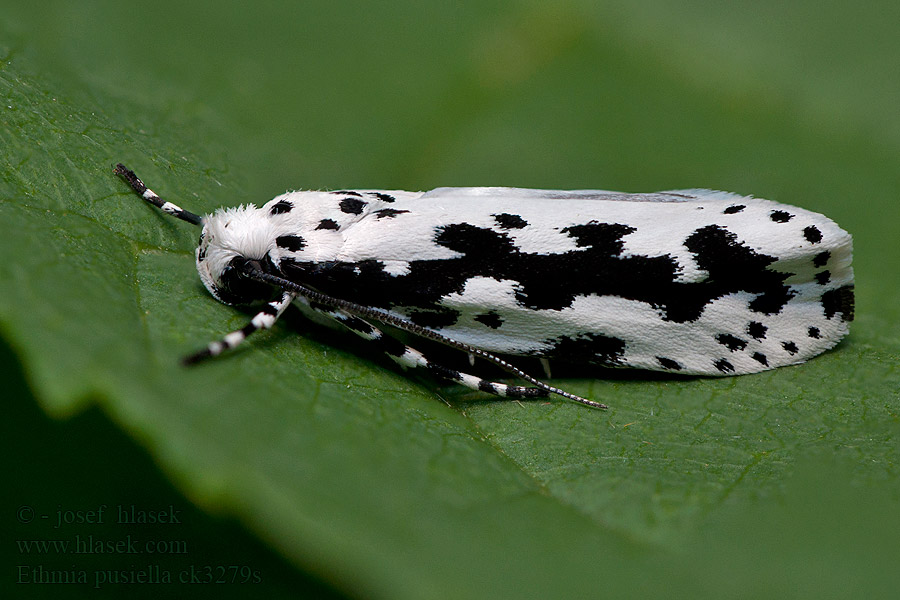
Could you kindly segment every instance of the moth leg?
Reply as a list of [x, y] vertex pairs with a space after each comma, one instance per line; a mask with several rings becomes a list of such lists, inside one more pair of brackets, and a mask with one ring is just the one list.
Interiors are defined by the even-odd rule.
[[261, 311], [254, 316], [249, 323], [242, 328], [227, 334], [221, 340], [212, 342], [204, 349], [183, 359], [183, 363], [187, 365], [193, 364], [207, 358], [217, 356], [227, 349], [231, 349], [237, 346], [253, 333], [261, 329], [269, 329], [276, 321], [295, 298], [295, 294], [285, 291], [280, 299], [271, 301], [264, 306]]
[[395, 339], [361, 318], [340, 310], [321, 306], [311, 303], [311, 307], [333, 318], [361, 337], [373, 342], [393, 360], [404, 367], [421, 368], [435, 375], [461, 384], [471, 389], [507, 398], [526, 398], [547, 397], [550, 393], [542, 388], [511, 385], [489, 381], [445, 366], [430, 360], [419, 351]]
[[[255, 280], [278, 286], [284, 290], [289, 290], [306, 304], [311, 306], [315, 303], [317, 312], [328, 315], [330, 310], [357, 316], [361, 321], [364, 317], [393, 326], [421, 337], [436, 341], [492, 363], [521, 379], [527, 381], [547, 394], [551, 393], [594, 408], [604, 409], [609, 408], [604, 404], [584, 398], [547, 384], [535, 378], [502, 358], [482, 349], [459, 341], [435, 331], [408, 321], [401, 317], [376, 308], [333, 297], [298, 283], [273, 274], [265, 273], [248, 261], [241, 266], [243, 274]], [[481, 387], [479, 378], [472, 377], [472, 383]], [[515, 386], [505, 386], [512, 394]], [[459, 381], [454, 375], [452, 379]]]
[[539, 360], [542, 367], [545, 375], [548, 379], [552, 378], [550, 364], [549, 359], [542, 357]]

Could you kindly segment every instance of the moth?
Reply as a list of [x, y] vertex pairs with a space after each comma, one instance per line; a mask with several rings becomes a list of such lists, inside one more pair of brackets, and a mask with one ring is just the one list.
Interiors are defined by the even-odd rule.
[[[633, 194], [594, 190], [561, 191], [497, 187], [439, 188], [425, 192], [358, 190], [287, 192], [262, 205], [220, 209], [202, 217], [163, 200], [121, 163], [114, 169], [147, 203], [202, 229], [195, 262], [203, 284], [216, 299], [231, 305], [262, 303], [251, 322], [185, 360], [190, 363], [223, 353], [259, 330], [270, 328], [291, 303], [329, 318], [370, 341], [402, 366], [420, 368], [473, 389], [513, 399], [557, 395], [595, 408], [605, 405], [548, 385], [508, 362], [506, 356], [539, 357], [545, 366], [551, 360], [709, 376], [739, 375], [800, 363], [833, 347], [848, 331], [854, 308], [851, 235], [822, 214], [758, 198], [702, 189]], [[492, 382], [444, 365], [382, 331], [384, 325], [439, 342], [493, 363], [531, 385], [523, 386]]]

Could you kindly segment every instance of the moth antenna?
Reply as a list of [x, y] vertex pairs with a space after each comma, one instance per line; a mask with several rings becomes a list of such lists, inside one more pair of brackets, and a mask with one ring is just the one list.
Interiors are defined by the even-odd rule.
[[485, 359], [511, 374], [543, 390], [591, 407], [603, 409], [609, 408], [604, 404], [589, 400], [549, 385], [535, 378], [499, 357], [483, 350], [458, 341], [426, 328], [408, 321], [379, 309], [361, 305], [345, 300], [327, 295], [278, 276], [261, 271], [249, 263], [245, 263], [241, 268], [244, 275], [262, 282], [268, 283], [317, 303], [342, 309], [357, 316], [370, 318], [422, 337], [434, 340], [472, 355]]
[[126, 181], [137, 194], [141, 196], [144, 200], [168, 214], [194, 225], [203, 225], [203, 218], [200, 216], [185, 210], [174, 204], [163, 200], [154, 192], [145, 186], [141, 179], [137, 177], [135, 173], [119, 162], [114, 169], [114, 173]]

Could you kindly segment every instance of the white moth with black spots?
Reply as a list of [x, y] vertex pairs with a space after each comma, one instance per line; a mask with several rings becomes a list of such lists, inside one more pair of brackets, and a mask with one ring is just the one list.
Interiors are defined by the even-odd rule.
[[[563, 191], [508, 188], [440, 188], [426, 192], [378, 191], [288, 192], [263, 205], [221, 209], [203, 218], [162, 200], [120, 163], [115, 170], [147, 201], [175, 217], [203, 227], [195, 257], [200, 277], [211, 294], [227, 305], [269, 301], [249, 324], [186, 360], [192, 362], [236, 346], [254, 331], [271, 327], [292, 301], [334, 320], [377, 345], [401, 365], [423, 368], [469, 387], [505, 397], [538, 397], [554, 393], [596, 408], [604, 405], [554, 388], [524, 373], [499, 356], [518, 356], [707, 376], [747, 374], [804, 361], [834, 346], [846, 334], [853, 315], [852, 237], [824, 215], [767, 200], [702, 189], [640, 194], [591, 190]], [[387, 335], [372, 323], [383, 323], [487, 359], [535, 387], [524, 387], [491, 382], [442, 365]]]

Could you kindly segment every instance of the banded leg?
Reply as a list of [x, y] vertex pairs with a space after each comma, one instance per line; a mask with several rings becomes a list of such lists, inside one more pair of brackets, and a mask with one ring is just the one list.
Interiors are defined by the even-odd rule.
[[[393, 326], [421, 337], [439, 342], [469, 354], [471, 362], [477, 356], [528, 382], [544, 392], [555, 394], [593, 408], [604, 409], [609, 408], [604, 404], [581, 397], [538, 380], [502, 358], [484, 350], [454, 339], [438, 332], [410, 322], [398, 316], [377, 308], [363, 305], [331, 296], [282, 277], [264, 272], [248, 260], [241, 267], [243, 274], [252, 279], [278, 286], [283, 290], [292, 292], [308, 306], [315, 304], [318, 312], [327, 316], [330, 310], [340, 311], [346, 314], [355, 316], [361, 320], [367, 318]], [[512, 393], [513, 386], [506, 386], [508, 392]], [[480, 378], [473, 378], [472, 384], [479, 382]]]
[[310, 304], [312, 308], [336, 320], [361, 337], [373, 342], [393, 360], [403, 367], [422, 368], [437, 376], [459, 383], [471, 389], [507, 398], [524, 398], [547, 397], [550, 393], [542, 388], [511, 385], [489, 381], [445, 366], [430, 360], [419, 351], [393, 338], [361, 318], [338, 309]]
[[242, 328], [225, 335], [221, 340], [212, 342], [204, 349], [183, 359], [183, 364], [187, 365], [194, 364], [206, 358], [217, 356], [227, 349], [231, 349], [237, 346], [253, 333], [261, 329], [269, 329], [277, 320], [294, 299], [296, 295], [291, 292], [283, 292], [282, 297], [266, 304], [260, 312], [256, 314], [248, 324]]

